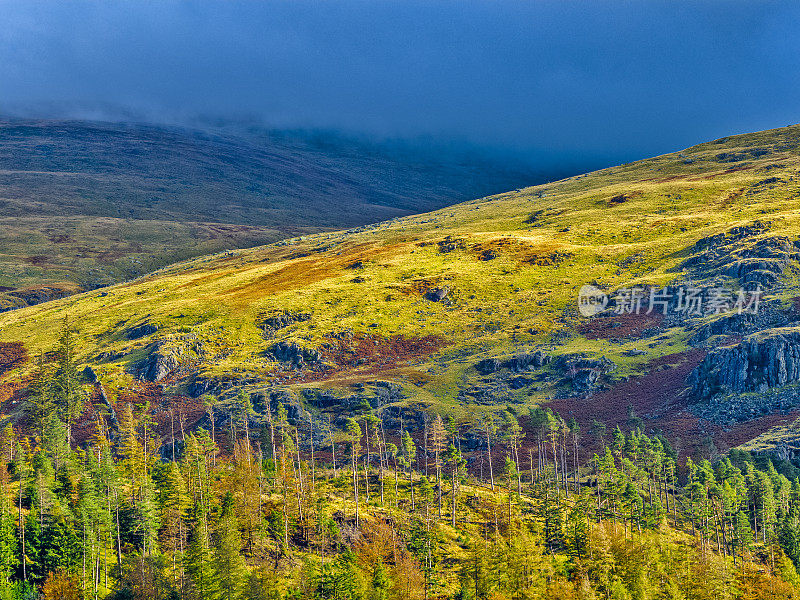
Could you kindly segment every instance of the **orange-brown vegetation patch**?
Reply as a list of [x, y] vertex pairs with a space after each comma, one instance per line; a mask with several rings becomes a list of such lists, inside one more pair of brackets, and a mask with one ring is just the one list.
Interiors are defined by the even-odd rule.
[[28, 354], [24, 346], [21, 342], [0, 342], [0, 375], [3, 375], [4, 373], [24, 364], [28, 359]]
[[434, 335], [415, 337], [400, 335], [386, 337], [368, 334], [356, 334], [351, 337], [340, 338], [328, 337], [328, 341], [319, 349], [323, 362], [330, 366], [326, 369], [318, 371], [300, 371], [294, 379], [305, 381], [317, 381], [344, 374], [362, 376], [373, 375], [406, 365], [411, 361], [429, 356], [445, 345], [446, 341], [443, 337]]
[[313, 254], [304, 258], [295, 259], [274, 271], [259, 277], [247, 284], [233, 288], [223, 295], [249, 299], [279, 292], [305, 287], [326, 279], [339, 276], [352, 269], [352, 265], [357, 262], [366, 263], [380, 257], [399, 253], [404, 244], [380, 244], [364, 243], [350, 248], [340, 254], [326, 253]]
[[726, 208], [732, 204], [740, 198], [745, 192], [745, 188], [739, 188], [734, 190], [727, 194], [725, 198], [717, 202], [717, 206], [722, 209]]
[[778, 412], [725, 428], [699, 418], [690, 412], [686, 390], [686, 379], [690, 372], [705, 356], [706, 350], [696, 349], [690, 351], [662, 357], [649, 362], [649, 373], [617, 384], [612, 389], [594, 394], [587, 398], [573, 398], [554, 400], [546, 405], [566, 419], [573, 416], [581, 423], [585, 445], [582, 451], [587, 459], [598, 449], [587, 433], [594, 419], [607, 425], [607, 436], [618, 424], [623, 430], [631, 428], [630, 411], [641, 420], [641, 427], [646, 433], [661, 432], [683, 457], [688, 456], [711, 458], [752, 439], [772, 427], [788, 423], [800, 417], [800, 409], [784, 414]]
[[709, 180], [721, 176], [733, 173], [740, 171], [749, 170], [757, 167], [757, 165], [746, 165], [742, 166], [732, 167], [718, 172], [696, 177], [687, 178], [688, 181], [696, 181]]
[[447, 280], [441, 276], [433, 276], [435, 277], [420, 278], [411, 280], [407, 286], [399, 288], [399, 291], [405, 295], [418, 294], [423, 296], [429, 292], [446, 284]]
[[579, 333], [588, 339], [627, 339], [640, 337], [648, 330], [661, 327], [663, 320], [663, 314], [654, 312], [653, 314], [622, 314], [605, 317], [595, 317], [579, 325], [577, 329]]
[[506, 237], [470, 245], [469, 251], [480, 260], [489, 260], [496, 257], [505, 256], [521, 263], [542, 266], [550, 266], [558, 264], [565, 259], [570, 258], [573, 254], [563, 250], [561, 244], [550, 242], [539, 244], [530, 244], [512, 237]]
[[[141, 411], [146, 407], [148, 416], [152, 424], [151, 430], [162, 442], [172, 439], [172, 435], [179, 439], [181, 435], [181, 424], [186, 433], [192, 430], [205, 413], [205, 408], [202, 401], [178, 395], [165, 395], [161, 385], [145, 382], [138, 382], [134, 385], [121, 391], [113, 406], [118, 418], [125, 405], [131, 404], [136, 418], [142, 418]], [[98, 433], [98, 416], [104, 415], [106, 428], [110, 426], [106, 413], [107, 409], [101, 397], [101, 385], [95, 385], [89, 399], [84, 405], [82, 413], [74, 423], [72, 429], [74, 442], [79, 445], [91, 442]]]
[[698, 420], [686, 411], [687, 401], [685, 395], [687, 375], [703, 360], [707, 350], [695, 349], [686, 352], [663, 356], [649, 362], [647, 374], [618, 383], [609, 390], [595, 393], [588, 397], [577, 397], [553, 400], [546, 405], [564, 418], [575, 417], [586, 433], [594, 420], [605, 423], [609, 431], [618, 425], [624, 428], [629, 426], [629, 410], [642, 419], [644, 431], [658, 430], [663, 431], [669, 440], [693, 438], [702, 434], [695, 427], [687, 429], [687, 421], [695, 425]]
[[125, 404], [132, 404], [136, 413], [136, 408], [148, 404], [150, 417], [154, 423], [154, 432], [163, 437], [170, 436], [173, 428], [179, 432], [182, 418], [186, 430], [191, 429], [203, 416], [206, 410], [203, 401], [185, 396], [164, 394], [163, 387], [158, 384], [147, 382], [138, 382], [133, 386], [120, 391], [115, 403], [116, 410], [121, 410]]
[[28, 387], [30, 383], [30, 378], [26, 376], [19, 380], [0, 382], [0, 415], [10, 418], [16, 432], [26, 435], [30, 435], [30, 429], [26, 414], [23, 411], [24, 403], [28, 396]]

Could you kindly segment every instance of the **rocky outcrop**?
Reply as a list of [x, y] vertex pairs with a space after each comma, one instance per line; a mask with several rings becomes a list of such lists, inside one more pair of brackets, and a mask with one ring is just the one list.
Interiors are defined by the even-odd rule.
[[98, 378], [94, 370], [91, 366], [87, 365], [83, 370], [82, 373], [84, 377], [88, 382], [93, 384], [98, 382]]
[[304, 388], [302, 394], [307, 403], [320, 409], [339, 408], [347, 410], [364, 409], [376, 409], [407, 398], [404, 392], [402, 386], [394, 382], [384, 381], [371, 381], [373, 382], [355, 383], [352, 387], [355, 393], [347, 394], [338, 393], [331, 389]]
[[786, 414], [797, 409], [800, 404], [800, 384], [791, 384], [777, 388], [773, 388], [760, 392], [729, 393], [718, 394], [702, 402], [696, 403], [690, 406], [690, 412], [703, 419], [726, 428], [730, 428], [738, 423], [745, 422], [775, 413]]
[[761, 306], [758, 314], [746, 313], [726, 313], [713, 320], [699, 325], [690, 341], [694, 345], [700, 344], [715, 335], [747, 335], [767, 328], [784, 326], [789, 323], [789, 319], [781, 312], [765, 304]]
[[550, 362], [550, 356], [539, 350], [532, 353], [524, 353], [515, 355], [503, 362], [501, 366], [516, 372], [521, 372], [533, 368], [539, 368]]
[[450, 292], [450, 288], [446, 286], [441, 287], [428, 290], [425, 294], [425, 299], [435, 302], [441, 302], [447, 297]]
[[159, 330], [158, 324], [146, 323], [132, 328], [131, 328], [125, 333], [125, 337], [129, 340], [134, 340], [151, 335]]
[[549, 362], [550, 356], [540, 350], [530, 353], [521, 353], [502, 361], [496, 358], [484, 359], [476, 363], [475, 367], [478, 372], [483, 375], [488, 375], [496, 372], [502, 369], [508, 369], [515, 372], [521, 372], [541, 367]]
[[57, 299], [65, 298], [73, 293], [69, 290], [57, 287], [36, 286], [29, 288], [19, 289], [8, 292], [9, 296], [15, 297], [24, 302], [26, 305], [31, 306]]
[[501, 360], [494, 358], [484, 359], [476, 363], [475, 367], [478, 372], [483, 375], [488, 375], [496, 372], [500, 370]]
[[197, 398], [210, 392], [215, 387], [215, 383], [213, 380], [201, 378], [196, 376], [194, 380], [187, 386], [187, 392], [191, 398]]
[[160, 344], [154, 344], [148, 356], [143, 360], [134, 365], [133, 371], [135, 375], [144, 380], [152, 382], [157, 382], [166, 378], [171, 374], [178, 369], [180, 365], [176, 351], [167, 349]]
[[688, 380], [693, 395], [697, 400], [707, 399], [717, 394], [729, 392], [758, 392], [800, 381], [800, 329], [791, 327], [770, 329], [750, 335], [741, 342], [733, 346], [713, 349], [690, 375]]
[[94, 383], [97, 393], [97, 394], [103, 406], [103, 411], [108, 414], [108, 423], [110, 430], [114, 433], [117, 431], [119, 426], [115, 410], [108, 398], [104, 387], [99, 380]]
[[271, 338], [278, 330], [285, 328], [296, 323], [308, 321], [312, 316], [307, 313], [287, 311], [280, 311], [268, 314], [262, 314], [257, 324], [262, 330], [262, 335], [267, 339]]
[[797, 261], [800, 257], [797, 243], [784, 236], [773, 236], [757, 239], [768, 227], [765, 223], [755, 222], [750, 225], [733, 228], [727, 232], [703, 238], [693, 245], [694, 254], [680, 265], [700, 280], [718, 276], [725, 276], [738, 279], [742, 284], [760, 285], [765, 286], [774, 284], [793, 261]]
[[558, 357], [554, 363], [554, 367], [562, 371], [565, 377], [571, 384], [574, 391], [582, 393], [590, 391], [596, 387], [602, 375], [615, 371], [616, 365], [603, 355], [600, 359], [590, 358], [580, 354], [568, 354]]
[[294, 342], [281, 341], [276, 343], [271, 346], [269, 352], [274, 359], [280, 362], [289, 363], [295, 368], [301, 368], [306, 365], [313, 365], [321, 362], [321, 356], [318, 350], [311, 348], [305, 348]]

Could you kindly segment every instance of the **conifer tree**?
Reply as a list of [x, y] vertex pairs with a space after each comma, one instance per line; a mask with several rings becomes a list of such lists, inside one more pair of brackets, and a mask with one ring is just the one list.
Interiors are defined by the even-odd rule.
[[447, 438], [447, 431], [441, 416], [437, 414], [433, 422], [430, 435], [431, 441], [431, 448], [434, 453], [434, 457], [436, 473], [436, 482], [438, 517], [441, 521], [442, 515], [442, 503], [441, 499], [442, 495], [441, 469], [442, 465], [441, 457], [446, 448]]
[[362, 436], [362, 432], [359, 424], [354, 418], [348, 418], [345, 429], [347, 436], [347, 440], [349, 447], [349, 451], [351, 458], [353, 489], [355, 507], [356, 525], [359, 524], [358, 477], [357, 472], [357, 458], [360, 452], [360, 444]]
[[206, 515], [202, 507], [196, 505], [193, 509], [194, 517], [185, 559], [185, 568], [188, 578], [186, 590], [187, 597], [191, 600], [216, 600], [219, 589], [216, 570], [214, 566], [214, 555], [211, 548]]
[[72, 440], [71, 429], [72, 424], [82, 411], [85, 398], [80, 382], [80, 377], [76, 363], [75, 330], [65, 315], [58, 341], [56, 368], [52, 378], [52, 392], [55, 405], [58, 411], [59, 416], [66, 425], [68, 440]]
[[411, 507], [413, 511], [415, 507], [413, 465], [417, 454], [417, 448], [408, 430], [403, 430], [401, 441], [402, 457], [402, 464], [407, 470], [411, 495]]
[[214, 557], [213, 561], [215, 574], [218, 585], [220, 600], [241, 600], [247, 578], [247, 568], [244, 560], [240, 553], [241, 549], [241, 539], [233, 505], [234, 501], [232, 493], [228, 492], [223, 500], [219, 519], [214, 536]]

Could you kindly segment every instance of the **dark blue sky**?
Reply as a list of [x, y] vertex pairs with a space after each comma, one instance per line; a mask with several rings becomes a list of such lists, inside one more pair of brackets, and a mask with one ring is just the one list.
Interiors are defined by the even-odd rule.
[[169, 123], [192, 123], [198, 118], [255, 119], [271, 126], [333, 128], [382, 136], [429, 136], [524, 152], [548, 160], [571, 159], [612, 163], [665, 152], [724, 135], [800, 122], [800, 3], [795, 2], [650, 0], [606, 2], [599, 0], [540, 2], [432, 0], [211, 1], [55, 2], [0, 0], [0, 113], [60, 117], [130, 118]]

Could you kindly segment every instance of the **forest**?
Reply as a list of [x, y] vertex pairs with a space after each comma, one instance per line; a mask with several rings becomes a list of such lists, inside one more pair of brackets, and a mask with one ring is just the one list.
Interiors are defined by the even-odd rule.
[[[65, 322], [55, 351], [38, 359], [29, 384], [24, 425], [6, 425], [0, 437], [0, 599], [210, 600], [307, 599], [364, 600], [451, 598], [464, 600], [549, 598], [606, 599], [796, 598], [800, 596], [800, 482], [791, 466], [736, 450], [710, 461], [679, 456], [664, 436], [595, 423], [588, 431], [542, 407], [484, 413], [472, 423], [426, 413], [422, 428], [387, 429], [379, 410], [369, 410], [331, 421], [326, 431], [312, 431], [313, 423], [293, 422], [282, 404], [267, 409], [267, 422], [253, 428], [251, 398], [244, 392], [227, 398], [205, 397], [211, 424], [228, 414], [223, 427], [187, 429], [178, 418], [168, 439], [156, 435], [148, 404], [116, 405], [116, 414], [99, 414], [90, 443], [75, 444], [72, 427], [88, 400], [77, 361], [73, 328]], [[466, 432], [481, 443], [466, 448]]]

